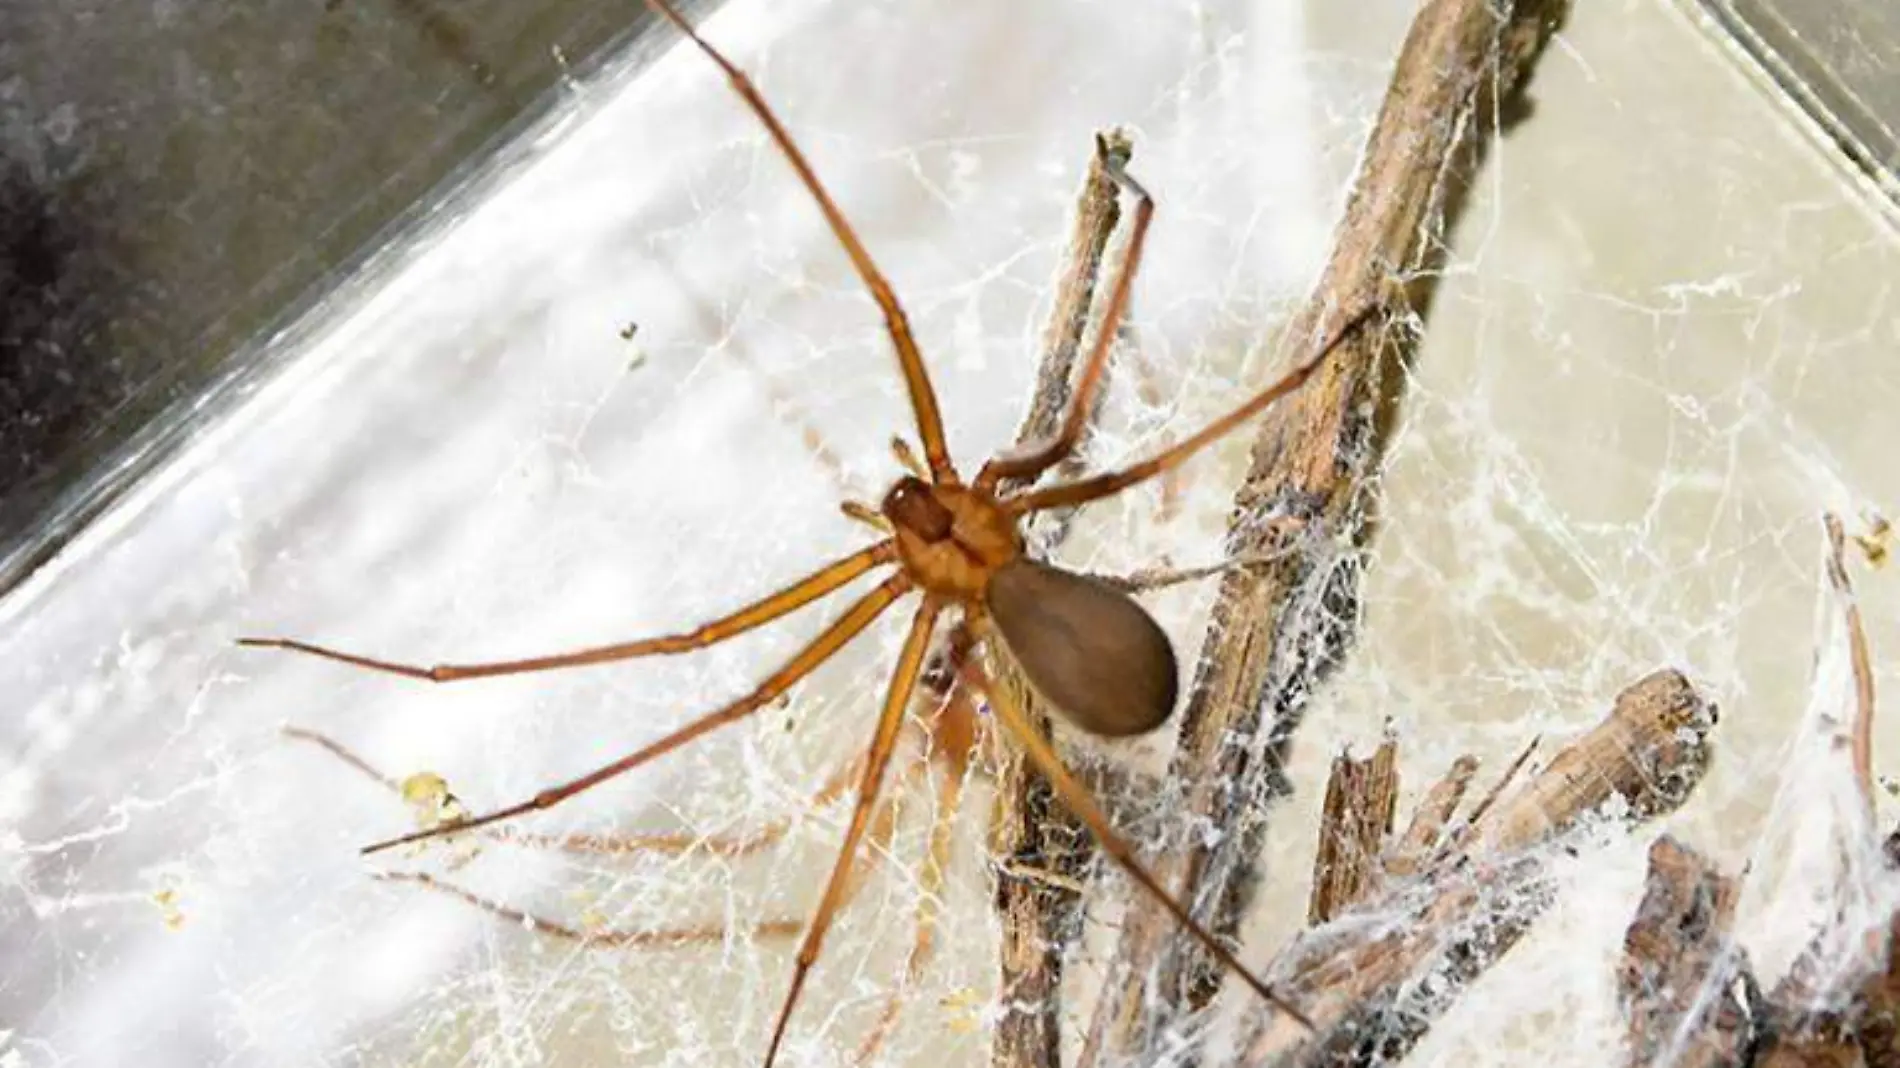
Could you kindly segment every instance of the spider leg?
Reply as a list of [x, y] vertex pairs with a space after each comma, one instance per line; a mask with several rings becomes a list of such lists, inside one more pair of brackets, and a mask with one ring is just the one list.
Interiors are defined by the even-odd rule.
[[[963, 676], [971, 685], [983, 693], [993, 713], [1070, 810], [1087, 825], [1101, 847], [1125, 872], [1174, 916], [1178, 923], [1227, 969], [1239, 977], [1263, 999], [1311, 1030], [1310, 1021], [1241, 963], [1234, 953], [1211, 934], [1148, 872], [1127, 840], [1117, 833], [1086, 787], [1069, 774], [1052, 745], [1035, 730], [1024, 712], [1015, 703], [1005, 687], [993, 686], [973, 660]], [[984, 636], [987, 620], [972, 611], [965, 615], [979, 637]]]
[[1144, 569], [1125, 575], [1110, 575], [1090, 573], [1086, 575], [1130, 594], [1150, 592], [1222, 574], [1231, 570], [1259, 566], [1279, 559], [1285, 555], [1284, 551], [1277, 550], [1266, 552], [1242, 553], [1211, 564], [1185, 568], [1160, 568]]
[[873, 528], [888, 536], [894, 534], [895, 529], [888, 519], [870, 505], [858, 500], [845, 500], [840, 503], [840, 512], [848, 518]]
[[812, 671], [848, 643], [911, 588], [911, 580], [900, 571], [859, 600], [821, 634], [751, 692], [723, 708], [703, 716], [656, 741], [574, 780], [543, 790], [530, 799], [471, 819], [397, 837], [367, 846], [361, 852], [366, 855], [424, 839], [465, 832], [531, 812], [548, 809], [573, 796], [634, 769], [719, 728], [734, 723], [758, 710]]
[[290, 650], [371, 670], [434, 682], [441, 682], [561, 669], [659, 655], [672, 655], [705, 648], [770, 623], [838, 589], [876, 567], [895, 560], [894, 542], [886, 540], [840, 559], [731, 614], [687, 632], [526, 659], [479, 664], [422, 666], [374, 659], [292, 639], [274, 638], [240, 638], [239, 646]]
[[937, 915], [945, 875], [955, 843], [955, 824], [978, 741], [978, 720], [969, 689], [960, 678], [963, 666], [975, 646], [966, 624], [960, 620], [950, 629], [944, 646], [922, 669], [918, 691], [932, 705], [924, 720], [928, 744], [924, 759], [943, 762], [938, 802], [920, 880], [918, 906], [914, 917], [914, 939], [898, 984], [886, 1000], [878, 1018], [857, 1049], [853, 1063], [867, 1065], [882, 1048], [894, 1028], [909, 988], [915, 985], [934, 954]]
[[917, 983], [934, 953], [938, 911], [945, 873], [955, 841], [955, 824], [962, 797], [963, 780], [959, 769], [949, 769], [944, 776], [939, 795], [939, 806], [932, 828], [919, 887], [919, 898], [914, 922], [915, 938], [906, 958], [900, 984], [888, 997], [874, 1026], [861, 1042], [854, 1059], [857, 1064], [866, 1064], [879, 1052], [894, 1028], [909, 988]]
[[[923, 667], [917, 695], [931, 703], [921, 727], [932, 747], [923, 757], [941, 759], [959, 781], [966, 774], [974, 745], [975, 721], [966, 690], [957, 678], [958, 667], [974, 645], [961, 621], [951, 630], [946, 648]], [[791, 827], [791, 820], [781, 819], [740, 835], [708, 836], [685, 833], [630, 835], [583, 833], [564, 835], [508, 834], [507, 842], [583, 854], [608, 855], [653, 852], [676, 856], [701, 851], [731, 859], [752, 854], [781, 840]], [[823, 808], [840, 798], [861, 775], [868, 755], [861, 753], [829, 777], [803, 804], [810, 809]], [[290, 729], [327, 748], [392, 789], [399, 789], [397, 783], [333, 741], [295, 727]]]
[[[583, 833], [567, 835], [518, 834], [509, 836], [509, 841], [571, 853], [610, 856], [649, 853], [677, 856], [695, 852], [703, 852], [726, 858], [737, 858], [753, 854], [782, 840], [792, 827], [793, 820], [780, 818], [752, 831], [734, 835], [700, 835], [687, 832], [637, 835]], [[864, 760], [861, 755], [829, 777], [817, 791], [804, 801], [804, 807], [815, 810], [829, 805], [843, 795], [861, 772]]]
[[1095, 343], [1069, 401], [1063, 423], [1052, 437], [1024, 448], [999, 455], [984, 465], [974, 483], [978, 489], [991, 490], [1003, 479], [1030, 481], [1072, 453], [1088, 422], [1126, 308], [1155, 206], [1154, 200], [1144, 188], [1126, 173], [1117, 157], [1111, 154], [1104, 139], [1097, 135], [1098, 156], [1108, 174], [1116, 183], [1137, 197], [1137, 207], [1130, 238]]
[[810, 165], [746, 74], [704, 39], [667, 0], [648, 0], [648, 6], [674, 25], [725, 73], [732, 87], [757, 116], [813, 198], [873, 298], [881, 310], [903, 373], [919, 432], [934, 481], [955, 483], [958, 476], [948, 453], [938, 402], [906, 315], [894, 291]]
[[377, 768], [343, 744], [315, 730], [293, 726], [285, 726], [281, 732], [287, 737], [316, 745], [368, 778], [400, 796], [401, 785], [398, 779]]
[[[575, 926], [496, 901], [424, 872], [385, 872], [373, 876], [381, 881], [412, 884], [462, 901], [513, 925], [525, 927], [592, 949], [667, 948], [724, 941], [731, 931], [723, 924], [661, 928], [631, 928]], [[777, 918], [755, 922], [748, 930], [751, 937], [758, 940], [784, 938], [799, 934], [806, 925], [799, 919]], [[896, 826], [896, 799], [880, 804], [868, 836], [882, 851], [887, 850]], [[863, 857], [854, 875], [859, 876], [875, 862], [877, 852]], [[862, 883], [855, 878], [840, 903], [846, 906]], [[924, 765], [918, 760], [905, 769], [904, 780], [912, 778]]]
[[919, 478], [928, 480], [931, 474], [923, 463], [919, 461], [907, 440], [901, 435], [894, 435], [891, 440], [890, 447], [894, 457], [904, 469]]
[[1013, 515], [1022, 515], [1099, 499], [1177, 467], [1193, 455], [1259, 413], [1284, 396], [1298, 390], [1323, 364], [1325, 359], [1385, 305], [1375, 299], [1357, 310], [1317, 352], [1264, 390], [1188, 438], [1139, 463], [1120, 470], [1019, 494], [1003, 502]]
[[845, 891], [854, 856], [864, 833], [903, 723], [910, 696], [920, 674], [932, 632], [943, 604], [927, 594], [915, 615], [896, 666], [872, 742], [869, 747], [857, 801], [845, 837], [824, 892], [797, 955], [792, 980], [776, 1022], [764, 1064], [770, 1068], [783, 1041], [789, 1019]]
[[[383, 872], [372, 876], [381, 881], [416, 885], [459, 900], [510, 923], [592, 948], [666, 948], [720, 941], [727, 935], [727, 929], [719, 924], [696, 927], [652, 929], [590, 929], [568, 925], [479, 895], [456, 884], [421, 872]], [[761, 939], [788, 936], [798, 933], [802, 925], [796, 920], [777, 919], [758, 922], [751, 930], [752, 937]]]
[[[687, 832], [652, 834], [618, 834], [580, 833], [561, 835], [526, 833], [505, 834], [492, 828], [484, 834], [488, 838], [526, 847], [597, 856], [618, 856], [648, 853], [677, 856], [699, 851], [730, 859], [750, 855], [781, 841], [793, 825], [790, 819], [780, 819], [748, 832], [731, 835], [700, 835]], [[400, 797], [403, 793], [401, 781], [378, 768], [335, 739], [314, 730], [294, 726], [283, 728], [285, 736], [314, 744]], [[840, 798], [862, 771], [862, 755], [833, 774], [803, 804], [812, 811], [826, 806]]]

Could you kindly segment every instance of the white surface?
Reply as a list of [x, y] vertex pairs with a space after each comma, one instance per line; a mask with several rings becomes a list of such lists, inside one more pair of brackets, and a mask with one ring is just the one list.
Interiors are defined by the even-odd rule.
[[[842, 492], [766, 400], [767, 381], [790, 396], [847, 462], [853, 496], [874, 497], [895, 473], [883, 442], [911, 427], [876, 314], [793, 179], [707, 63], [679, 49], [632, 85], [584, 87], [573, 122], [506, 188], [337, 322], [283, 379], [5, 605], [0, 687], [12, 709], [0, 773], [0, 1064], [754, 1064], [790, 970], [785, 946], [581, 955], [444, 900], [368, 881], [353, 848], [408, 826], [404, 806], [335, 762], [277, 736], [286, 721], [331, 732], [389, 771], [439, 770], [475, 809], [513, 800], [637, 745], [746, 686], [836, 608], [697, 658], [436, 688], [229, 645], [241, 633], [284, 633], [427, 662], [521, 655], [689, 625], [862, 542], [833, 506]], [[1497, 767], [1534, 731], [1557, 737], [1595, 721], [1617, 688], [1662, 662], [1688, 668], [1724, 706], [1717, 769], [1673, 827], [1733, 865], [1771, 858], [1797, 812], [1827, 828], [1838, 807], [1775, 800], [1783, 772], [1817, 766], [1794, 741], [1810, 691], [1822, 508], [1893, 507], [1899, 301], [1893, 233], [1846, 201], [1812, 150], [1682, 20], [1650, 3], [1587, 5], [1538, 73], [1535, 118], [1496, 149], [1463, 225], [1406, 406], [1359, 646], [1298, 743], [1300, 796], [1276, 819], [1272, 880], [1250, 958], [1260, 960], [1298, 923], [1325, 758], [1397, 720], [1413, 786], [1468, 750]], [[1133, 126], [1137, 173], [1162, 202], [1137, 301], [1142, 343], [1164, 370], [1173, 426], [1190, 426], [1266, 375], [1275, 327], [1315, 270], [1410, 4], [1094, 3], [761, 3], [737, 0], [705, 30], [756, 75], [908, 302], [966, 467], [1008, 438], [1021, 411], [1057, 252], [1094, 129]], [[537, 829], [746, 826], [780, 814], [868, 735], [874, 692], [902, 622], [893, 617], [791, 703], [540, 820]], [[1566, 904], [1421, 1047], [1417, 1063], [1602, 1064], [1615, 1035], [1609, 973], [1641, 876], [1642, 838], [1578, 863]], [[809, 822], [785, 854], [735, 868], [698, 859], [622, 864], [588, 880], [530, 853], [489, 851], [461, 875], [498, 897], [569, 917], [594, 907], [625, 923], [803, 913], [843, 820], [834, 809]], [[795, 1022], [786, 1064], [840, 1064], [885, 993], [906, 929], [912, 880], [883, 878], [840, 925]], [[955, 945], [909, 1002], [892, 1063], [981, 1063], [985, 1044], [947, 993], [985, 994], [993, 970], [977, 798], [948, 903]], [[1141, 495], [1104, 509], [1070, 561], [1117, 569], [1211, 553], [1230, 493], [1233, 449], [1193, 471], [1189, 514], [1163, 529]], [[1891, 575], [1860, 572], [1877, 657], [1900, 646]], [[1101, 462], [1133, 454], [1156, 421], [1121, 394]], [[1761, 903], [1746, 917], [1768, 957], [1803, 938], [1801, 919]], [[1157, 603], [1183, 644], [1198, 632], [1198, 590]], [[170, 931], [152, 895], [169, 888], [184, 922]], [[634, 320], [643, 361], [616, 334]]]

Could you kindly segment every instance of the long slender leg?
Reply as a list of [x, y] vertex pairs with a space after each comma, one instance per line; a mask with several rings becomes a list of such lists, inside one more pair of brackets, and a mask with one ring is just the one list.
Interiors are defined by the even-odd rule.
[[[512, 925], [527, 928], [592, 948], [666, 948], [720, 941], [727, 935], [727, 929], [720, 925], [654, 929], [608, 929], [592, 930], [563, 923], [501, 903], [423, 872], [376, 873], [379, 880], [420, 886], [434, 892], [459, 899]], [[786, 937], [797, 934], [803, 926], [799, 920], [773, 919], [758, 922], [751, 929], [752, 937], [760, 939]]]
[[548, 809], [573, 796], [616, 777], [755, 712], [824, 662], [862, 631], [911, 587], [909, 577], [899, 572], [854, 604], [833, 624], [749, 694], [628, 755], [573, 780], [541, 791], [531, 799], [467, 820], [409, 834], [366, 846], [361, 852], [368, 855], [419, 840], [465, 832], [534, 811]]
[[[750, 855], [781, 841], [793, 825], [790, 819], [779, 819], [754, 830], [734, 835], [700, 835], [691, 833], [635, 834], [580, 833], [564, 835], [525, 833], [504, 834], [490, 827], [488, 837], [525, 847], [596, 856], [623, 856], [647, 853], [678, 856], [697, 851], [731, 859]], [[403, 795], [403, 782], [378, 768], [340, 742], [315, 730], [293, 726], [284, 728], [285, 736], [314, 744], [398, 796]], [[860, 775], [863, 762], [862, 755], [835, 772], [802, 805], [809, 810], [818, 810], [839, 799]]]
[[[723, 941], [730, 931], [724, 924], [661, 928], [630, 928], [575, 926], [486, 898], [452, 882], [421, 872], [378, 873], [375, 877], [383, 881], [417, 885], [460, 900], [516, 926], [522, 926], [593, 949], [666, 948]], [[867, 838], [886, 851], [896, 828], [897, 805], [894, 799], [879, 806]], [[803, 920], [778, 918], [759, 921], [748, 929], [754, 939], [784, 938], [799, 934], [806, 927]], [[875, 853], [858, 864], [859, 870], [840, 904], [846, 906], [862, 884], [861, 875], [875, 860]], [[913, 779], [926, 766], [920, 758], [906, 767], [900, 785]]]
[[845, 500], [840, 503], [840, 511], [845, 517], [871, 527], [888, 536], [894, 533], [894, 528], [888, 519], [871, 506], [861, 501], [853, 500]]
[[1118, 471], [1106, 473], [1060, 485], [1025, 492], [1004, 502], [1012, 514], [1020, 515], [1086, 502], [1110, 495], [1173, 468], [1280, 399], [1303, 385], [1338, 347], [1384, 306], [1375, 300], [1356, 311], [1314, 355], [1255, 396], [1190, 437], [1147, 460]]
[[[1310, 1029], [1310, 1022], [1240, 962], [1232, 952], [1209, 932], [1147, 871], [1128, 842], [1117, 833], [1088, 790], [1069, 774], [1054, 748], [1033, 728], [1024, 712], [1016, 706], [1005, 687], [993, 686], [973, 660], [964, 676], [968, 683], [984, 693], [990, 708], [1069, 809], [1086, 824], [1101, 846], [1142, 888], [1160, 902], [1195, 939], [1226, 968], [1238, 976], [1262, 998]], [[971, 625], [982, 638], [985, 620], [972, 618]]]
[[942, 765], [937, 810], [920, 880], [918, 905], [914, 920], [915, 935], [897, 986], [890, 993], [875, 1024], [860, 1043], [853, 1062], [867, 1065], [888, 1040], [910, 991], [935, 953], [937, 914], [945, 875], [955, 843], [956, 821], [981, 730], [970, 692], [961, 677], [963, 665], [974, 649], [974, 638], [961, 620], [950, 629], [944, 649], [924, 667], [919, 688], [928, 693], [932, 706], [926, 722], [933, 759]]
[[886, 540], [831, 563], [788, 586], [727, 616], [687, 632], [527, 659], [479, 664], [422, 666], [374, 659], [296, 640], [277, 638], [241, 638], [236, 644], [249, 647], [285, 649], [385, 673], [435, 682], [535, 672], [632, 659], [646, 656], [676, 654], [704, 648], [767, 624], [838, 589], [877, 566], [892, 562], [895, 558], [894, 542]]
[[[551, 848], [570, 853], [613, 856], [643, 853], [674, 855], [702, 852], [726, 858], [737, 858], [753, 854], [782, 840], [792, 827], [792, 820], [781, 818], [743, 834], [706, 836], [689, 833], [630, 835], [593, 834], [547, 835], [520, 833], [509, 836], [510, 841], [531, 846]], [[814, 810], [827, 806], [842, 797], [861, 772], [863, 760], [861, 755], [837, 771], [813, 794], [802, 803], [804, 808]]]
[[938, 906], [955, 836], [955, 824], [962, 797], [963, 777], [955, 770], [947, 769], [939, 796], [939, 808], [932, 827], [929, 845], [920, 879], [918, 908], [915, 918], [915, 938], [906, 959], [899, 985], [888, 997], [877, 1021], [861, 1042], [854, 1058], [856, 1064], [866, 1064], [879, 1052], [894, 1028], [910, 988], [916, 984], [934, 953]]
[[281, 731], [286, 737], [316, 745], [368, 778], [400, 796], [401, 785], [399, 780], [373, 765], [340, 742], [314, 730], [293, 726], [286, 726]]
[[764, 1065], [771, 1068], [785, 1034], [786, 1028], [810, 970], [816, 960], [843, 893], [855, 852], [864, 833], [904, 720], [910, 694], [920, 674], [931, 633], [943, 605], [928, 594], [913, 619], [910, 631], [899, 657], [868, 754], [857, 801], [844, 840], [824, 892], [796, 958], [792, 980], [776, 1023]]
[[935, 482], [956, 482], [958, 476], [949, 455], [937, 398], [903, 308], [890, 285], [810, 165], [746, 74], [698, 34], [667, 0], [647, 0], [650, 7], [673, 24], [725, 73], [732, 87], [757, 116], [820, 208], [833, 232], [880, 309], [900, 363], [919, 432]]
[[1165, 568], [1145, 569], [1125, 575], [1111, 575], [1088, 573], [1087, 577], [1096, 579], [1130, 594], [1150, 592], [1218, 575], [1235, 569], [1259, 566], [1281, 558], [1285, 553], [1278, 551], [1253, 553], [1244, 553], [1210, 564], [1184, 568]]
[[1063, 423], [1053, 437], [1022, 450], [1015, 450], [993, 458], [982, 468], [975, 483], [978, 488], [991, 491], [1002, 479], [1031, 480], [1072, 453], [1087, 423], [1126, 308], [1155, 206], [1150, 194], [1125, 171], [1098, 134], [1096, 148], [1107, 172], [1115, 181], [1138, 198], [1134, 221], [1117, 279], [1099, 329], [1097, 339], [1070, 400]]

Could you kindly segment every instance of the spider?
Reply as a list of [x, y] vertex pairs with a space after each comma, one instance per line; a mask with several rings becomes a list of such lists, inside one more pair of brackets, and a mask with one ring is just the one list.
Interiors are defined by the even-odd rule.
[[1159, 453], [1122, 469], [1036, 489], [1037, 478], [1074, 453], [1094, 403], [1140, 261], [1156, 202], [1141, 185], [1117, 166], [1112, 176], [1136, 201], [1135, 215], [1103, 321], [1055, 434], [1042, 441], [998, 454], [966, 482], [948, 453], [941, 411], [907, 316], [888, 282], [793, 140], [745, 74], [701, 36], [666, 0], [647, 3], [721, 69], [811, 195], [881, 313], [903, 377], [922, 452], [920, 459], [901, 437], [892, 443], [903, 473], [875, 507], [847, 502], [845, 512], [881, 530], [881, 539], [729, 614], [684, 632], [516, 660], [428, 667], [374, 658], [290, 638], [243, 638], [239, 645], [294, 651], [362, 668], [438, 683], [569, 668], [700, 650], [771, 623], [881, 568], [892, 572], [750, 692], [635, 751], [517, 803], [364, 846], [368, 855], [422, 840], [465, 833], [542, 811], [746, 718], [775, 701], [909, 595], [920, 594], [870, 741], [856, 764], [856, 800], [836, 859], [799, 947], [763, 1062], [771, 1068], [830, 925], [851, 891], [858, 851], [865, 844], [935, 629], [949, 607], [962, 613], [951, 634], [952, 668], [1109, 856], [1218, 961], [1276, 1010], [1306, 1022], [1153, 878], [1006, 687], [995, 685], [974, 651], [1010, 657], [1035, 694], [1079, 729], [1110, 739], [1142, 735], [1166, 722], [1178, 697], [1178, 665], [1165, 632], [1123, 587], [1029, 557], [1020, 524], [1036, 513], [1093, 502], [1170, 471], [1304, 384], [1336, 348], [1372, 319], [1380, 304], [1371, 301], [1346, 316], [1305, 360], [1246, 402]]
[[[936, 801], [912, 907], [912, 940], [897, 982], [886, 992], [873, 1023], [863, 1033], [849, 1063], [868, 1066], [883, 1049], [935, 950], [939, 899], [956, 840], [956, 823], [969, 778], [994, 769], [982, 717], [957, 668], [970, 654], [967, 631], [958, 629], [922, 670], [910, 719], [921, 744], [897, 759], [897, 768], [874, 810], [859, 861], [861, 872], [892, 850], [899, 800], [922, 779]], [[1072, 252], [1049, 322], [1048, 343], [1022, 440], [1031, 440], [1062, 411], [1077, 349], [1090, 325], [1100, 269], [1118, 213], [1105, 213], [1101, 201], [1119, 191], [1112, 167], [1125, 166], [1132, 147], [1118, 132], [1099, 139], [1078, 209]], [[488, 898], [435, 874], [411, 871], [377, 873], [381, 880], [415, 885], [471, 905], [510, 925], [588, 949], [608, 951], [717, 944], [730, 938], [734, 930], [723, 924], [615, 926], [591, 907], [582, 911], [578, 922], [566, 922]], [[700, 856], [739, 861], [783, 842], [794, 820], [783, 818], [737, 833], [588, 833], [541, 835], [490, 828], [478, 838], [585, 859]], [[314, 745], [413, 807], [425, 828], [467, 813], [441, 776], [424, 771], [399, 779], [380, 770], [339, 741], [309, 728], [286, 727], [286, 737]], [[741, 349], [727, 354], [760, 377], [774, 413], [790, 422], [811, 458], [846, 495], [852, 479], [823, 434]], [[1136, 594], [1201, 579], [1264, 559], [1244, 554], [1212, 564], [1182, 569], [1167, 565], [1109, 579]], [[861, 759], [841, 766], [803, 801], [803, 809], [816, 812], [840, 802], [861, 770]], [[792, 917], [754, 919], [742, 929], [750, 940], [775, 941], [798, 937], [805, 925]], [[1158, 514], [1166, 515], [1178, 501], [1180, 468], [1163, 476]], [[1147, 403], [1156, 403], [1152, 366], [1137, 357], [1135, 390]], [[479, 846], [472, 843], [452, 853], [443, 866], [454, 872], [471, 860]], [[1066, 536], [1067, 526], [1053, 522], [1039, 540], [1045, 553]], [[1014, 874], [1070, 886], [1062, 874], [1012, 867]], [[863, 879], [849, 885], [838, 906], [849, 908]]]

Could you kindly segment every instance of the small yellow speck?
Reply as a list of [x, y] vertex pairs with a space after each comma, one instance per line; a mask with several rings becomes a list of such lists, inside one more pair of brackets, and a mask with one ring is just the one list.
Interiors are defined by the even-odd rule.
[[185, 916], [178, 907], [179, 895], [175, 889], [167, 888], [153, 892], [152, 899], [160, 909], [162, 920], [168, 930], [180, 930], [185, 922]]
[[970, 988], [960, 988], [942, 997], [938, 1004], [948, 1014], [947, 1027], [955, 1034], [971, 1034], [982, 1030], [985, 999], [981, 994]]
[[401, 796], [416, 810], [418, 824], [424, 830], [465, 820], [468, 816], [467, 810], [451, 791], [445, 779], [438, 774], [424, 771], [416, 773], [404, 779], [400, 785]]
[[404, 799], [413, 805], [432, 805], [449, 792], [446, 780], [438, 774], [426, 771], [413, 774], [402, 781], [401, 790]]
[[1877, 568], [1885, 564], [1890, 554], [1893, 531], [1891, 524], [1885, 517], [1877, 514], [1872, 514], [1867, 517], [1868, 523], [1867, 531], [1853, 536], [1870, 565]]

